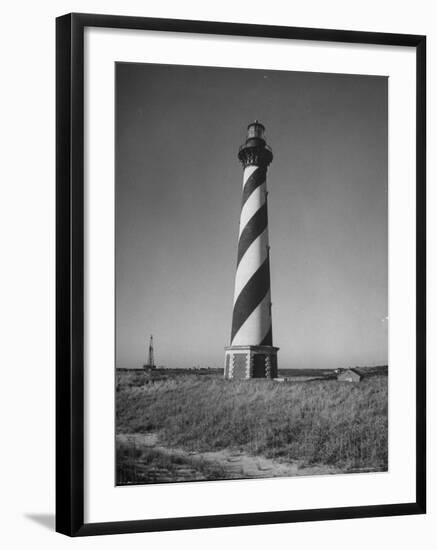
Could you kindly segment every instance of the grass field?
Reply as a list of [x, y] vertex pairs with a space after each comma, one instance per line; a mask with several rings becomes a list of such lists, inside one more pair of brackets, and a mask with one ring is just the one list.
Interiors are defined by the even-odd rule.
[[117, 445], [117, 480], [120, 485], [132, 483], [142, 484], [151, 483], [184, 481], [188, 478], [192, 481], [214, 480], [228, 477], [224, 467], [219, 464], [184, 456], [177, 454], [166, 454], [157, 449], [139, 447], [134, 443]]
[[[117, 374], [116, 395], [116, 434], [154, 434], [158, 443], [154, 448], [130, 448], [126, 442], [117, 444], [118, 483], [159, 481], [147, 472], [164, 470], [161, 480], [222, 479], [229, 477], [244, 477], [244, 470], [237, 475], [235, 468], [227, 474], [227, 466], [211, 459], [207, 463], [195, 459], [196, 453], [213, 453], [225, 450], [284, 463], [297, 464], [300, 470], [318, 465], [320, 473], [333, 467], [336, 472], [367, 471], [385, 471], [388, 463], [387, 450], [387, 371], [374, 372], [357, 384], [339, 382], [327, 374], [320, 379], [305, 381], [303, 372], [284, 383], [269, 381], [225, 381], [217, 372], [198, 374], [186, 372], [147, 384], [143, 373], [126, 372]], [[141, 476], [133, 475], [133, 470], [142, 472]], [[184, 469], [185, 475], [177, 474]]]

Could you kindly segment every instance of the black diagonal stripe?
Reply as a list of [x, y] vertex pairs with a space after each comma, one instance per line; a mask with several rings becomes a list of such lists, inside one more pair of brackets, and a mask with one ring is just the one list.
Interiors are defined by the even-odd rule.
[[260, 345], [271, 346], [272, 346], [272, 328], [271, 325], [269, 330], [262, 341]]
[[262, 167], [258, 167], [251, 175], [246, 182], [243, 188], [242, 201], [242, 208], [245, 203], [256, 188], [263, 184], [266, 180], [266, 169]]
[[269, 258], [267, 257], [263, 263], [248, 281], [240, 293], [234, 305], [232, 325], [231, 344], [234, 337], [246, 320], [263, 299], [269, 290], [270, 286]]
[[247, 223], [239, 238], [238, 246], [237, 267], [245, 253], [254, 240], [266, 229], [268, 220], [267, 219], [267, 203], [265, 202], [251, 218]]

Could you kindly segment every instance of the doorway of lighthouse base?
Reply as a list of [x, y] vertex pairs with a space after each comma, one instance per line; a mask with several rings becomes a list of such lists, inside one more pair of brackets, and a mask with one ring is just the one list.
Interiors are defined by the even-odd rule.
[[266, 355], [264, 354], [255, 354], [253, 357], [253, 378], [266, 378]]

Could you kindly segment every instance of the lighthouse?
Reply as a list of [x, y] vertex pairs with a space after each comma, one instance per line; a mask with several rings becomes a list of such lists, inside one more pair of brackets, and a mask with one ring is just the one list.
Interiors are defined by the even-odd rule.
[[268, 167], [273, 159], [273, 154], [265, 139], [265, 128], [258, 120], [248, 125], [246, 142], [239, 147], [238, 158], [243, 166], [243, 180], [234, 293], [230, 346], [225, 348], [225, 360], [224, 377], [230, 379], [241, 379], [260, 378], [271, 379], [277, 377], [277, 352], [279, 348], [273, 346], [270, 277], [270, 250], [268, 234], [267, 194], [266, 177]]
[[156, 368], [155, 364], [154, 353], [153, 339], [153, 335], [150, 336], [149, 344], [147, 361], [144, 367], [147, 370], [152, 370]]

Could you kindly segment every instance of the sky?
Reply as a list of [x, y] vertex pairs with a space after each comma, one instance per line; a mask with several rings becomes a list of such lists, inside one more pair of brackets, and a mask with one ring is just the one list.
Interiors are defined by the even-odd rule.
[[145, 362], [149, 336], [154, 335], [156, 364], [169, 367], [223, 366], [225, 346], [229, 346], [243, 169], [237, 158], [238, 146], [244, 142], [248, 124], [257, 118], [265, 125], [268, 144], [272, 147], [274, 158], [268, 173], [273, 344], [279, 347], [278, 368], [327, 368], [387, 364], [388, 348], [388, 151], [387, 100], [388, 86], [387, 77], [124, 63], [116, 63], [116, 367], [141, 367]]

